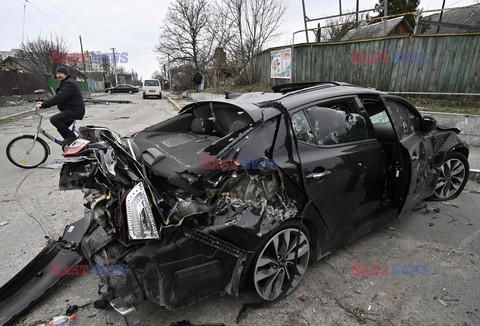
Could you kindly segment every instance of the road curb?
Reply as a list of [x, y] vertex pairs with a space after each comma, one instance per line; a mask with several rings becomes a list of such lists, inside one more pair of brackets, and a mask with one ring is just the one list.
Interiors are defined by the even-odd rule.
[[167, 100], [179, 110], [181, 109], [180, 105], [175, 101], [169, 97], [169, 96], [164, 93], [163, 95], [166, 99], [167, 97]]
[[469, 180], [480, 180], [480, 169], [470, 169], [469, 178]]
[[32, 112], [32, 109], [30, 109], [28, 110], [19, 112], [12, 114], [6, 116], [0, 117], [0, 121], [13, 117], [31, 112]]

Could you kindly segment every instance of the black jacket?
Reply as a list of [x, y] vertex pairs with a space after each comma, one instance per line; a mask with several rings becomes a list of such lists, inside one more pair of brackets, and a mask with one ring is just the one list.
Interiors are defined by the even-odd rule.
[[59, 110], [69, 114], [75, 119], [82, 119], [85, 114], [85, 107], [82, 95], [80, 90], [75, 80], [68, 74], [68, 77], [60, 83], [59, 87], [56, 90], [56, 95], [51, 98], [47, 100], [42, 102], [42, 108], [48, 108], [57, 105]]
[[195, 84], [201, 84], [203, 78], [201, 74], [197, 72], [194, 76], [193, 80]]

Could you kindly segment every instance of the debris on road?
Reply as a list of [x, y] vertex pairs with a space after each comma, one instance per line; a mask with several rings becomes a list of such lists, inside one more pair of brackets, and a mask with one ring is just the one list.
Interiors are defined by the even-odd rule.
[[304, 295], [302, 295], [298, 297], [299, 300], [303, 302], [307, 301], [308, 299], [308, 297]]
[[440, 209], [436, 207], [432, 207], [427, 204], [420, 204], [413, 208], [412, 211], [419, 211], [423, 209], [424, 214], [427, 214], [431, 212], [440, 212]]
[[453, 203], [447, 202], [442, 202], [443, 205], [448, 206], [452, 206], [458, 208], [460, 208], [458, 205], [452, 202]]
[[6, 221], [2, 221], [4, 222], [0, 222], [0, 226], [3, 226], [8, 224], [8, 222]]
[[129, 100], [93, 100], [84, 100], [85, 103], [100, 104], [104, 104], [108, 105], [110, 103], [127, 104], [129, 104], [133, 102]]

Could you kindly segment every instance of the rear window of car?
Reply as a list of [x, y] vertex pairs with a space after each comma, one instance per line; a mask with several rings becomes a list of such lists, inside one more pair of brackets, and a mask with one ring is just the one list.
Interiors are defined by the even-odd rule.
[[144, 86], [159, 86], [159, 81], [157, 80], [145, 80], [144, 82]]

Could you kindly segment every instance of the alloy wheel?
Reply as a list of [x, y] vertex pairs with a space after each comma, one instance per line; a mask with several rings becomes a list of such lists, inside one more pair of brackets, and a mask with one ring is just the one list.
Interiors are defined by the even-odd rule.
[[456, 158], [449, 159], [441, 166], [439, 179], [435, 188], [435, 195], [440, 199], [447, 199], [457, 195], [458, 192], [462, 190], [462, 186], [466, 177], [466, 168], [464, 163], [460, 159]]
[[[310, 250], [308, 239], [304, 232], [294, 228], [288, 228], [279, 231], [266, 243], [257, 257], [254, 270], [254, 282], [256, 290], [260, 297], [268, 301], [273, 300], [282, 294], [292, 278], [293, 278], [287, 293], [291, 292], [299, 283], [306, 270], [308, 262]], [[296, 265], [295, 262], [295, 252], [297, 252]], [[299, 234], [301, 239], [297, 242]]]

